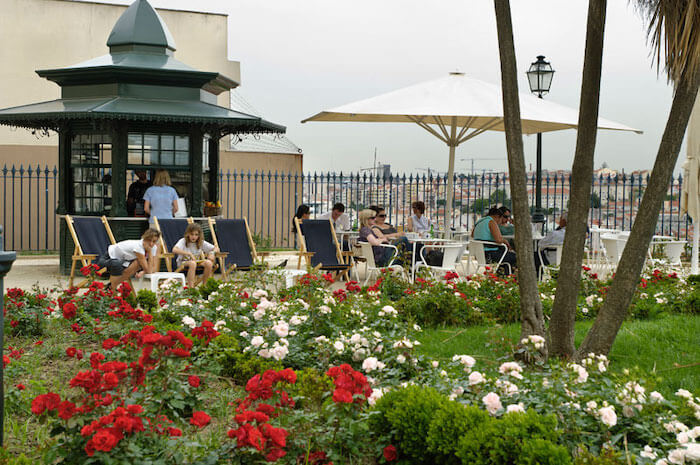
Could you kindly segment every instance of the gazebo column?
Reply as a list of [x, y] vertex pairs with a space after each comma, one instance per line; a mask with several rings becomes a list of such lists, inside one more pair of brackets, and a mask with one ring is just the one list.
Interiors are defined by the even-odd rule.
[[70, 131], [66, 128], [59, 130], [59, 147], [58, 145], [59, 157], [58, 184], [58, 198], [57, 213], [61, 215], [65, 215], [69, 209], [71, 186], [68, 185], [71, 183], [70, 176], [71, 172], [70, 167], [71, 137]]
[[213, 134], [208, 143], [209, 163], [209, 182], [208, 189], [210, 202], [220, 200], [218, 189], [219, 189], [218, 175], [219, 169], [219, 155], [220, 157], [219, 149], [220, 139], [216, 138]]
[[198, 128], [192, 128], [190, 134], [191, 171], [192, 189], [192, 200], [190, 216], [201, 217], [203, 214], [203, 132]]
[[112, 200], [111, 217], [127, 217], [126, 200], [126, 179], [128, 148], [127, 123], [122, 121], [118, 121], [113, 124], [111, 129], [112, 151]]

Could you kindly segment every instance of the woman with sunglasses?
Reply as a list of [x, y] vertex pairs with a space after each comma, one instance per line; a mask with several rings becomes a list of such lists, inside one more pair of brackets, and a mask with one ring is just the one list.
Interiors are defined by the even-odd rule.
[[379, 206], [370, 206], [369, 209], [373, 210], [376, 214], [376, 218], [374, 224], [372, 228], [376, 233], [380, 233], [384, 237], [391, 239], [397, 239], [403, 236], [401, 235], [393, 225], [386, 223], [386, 218], [387, 216], [384, 208]]

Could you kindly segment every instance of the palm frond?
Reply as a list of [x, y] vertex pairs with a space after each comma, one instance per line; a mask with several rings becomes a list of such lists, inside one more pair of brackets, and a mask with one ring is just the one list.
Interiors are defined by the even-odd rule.
[[647, 35], [652, 47], [657, 69], [660, 69], [663, 55], [663, 66], [669, 80], [678, 83], [683, 75], [697, 71], [700, 61], [700, 0], [635, 0], [634, 4], [648, 23]]

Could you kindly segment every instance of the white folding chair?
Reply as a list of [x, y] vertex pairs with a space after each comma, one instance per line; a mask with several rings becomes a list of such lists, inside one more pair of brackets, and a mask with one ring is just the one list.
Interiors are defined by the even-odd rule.
[[407, 279], [407, 276], [404, 269], [401, 265], [393, 265], [394, 262], [398, 256], [399, 252], [396, 246], [389, 244], [380, 244], [379, 247], [390, 248], [394, 250], [393, 256], [387, 265], [380, 267], [376, 265], [374, 257], [373, 246], [367, 242], [358, 241], [357, 244], [361, 249], [361, 254], [366, 263], [366, 278], [363, 285], [366, 285], [374, 273], [379, 274], [384, 269], [391, 269], [389, 270], [400, 272], [403, 277]]
[[[440, 279], [448, 272], [453, 272], [457, 273], [457, 265], [461, 265], [461, 260], [466, 248], [466, 244], [452, 243], [454, 244], [435, 244], [428, 247], [423, 247], [420, 252], [421, 261], [416, 263], [416, 269], [418, 270], [422, 267], [427, 268], [436, 279]], [[435, 250], [442, 250], [443, 254], [442, 263], [438, 266], [428, 264], [425, 256], [426, 250], [429, 248]]]
[[[469, 254], [475, 258], [477, 262], [476, 272], [478, 272], [480, 268], [495, 267], [496, 272], [501, 266], [507, 266], [509, 274], [512, 274], [512, 269], [509, 263], [504, 263], [503, 261], [508, 251], [508, 246], [505, 244], [501, 244], [493, 242], [477, 240], [471, 240], [468, 245], [469, 250]], [[502, 248], [503, 252], [497, 263], [491, 263], [486, 261], [485, 255], [484, 246]]]

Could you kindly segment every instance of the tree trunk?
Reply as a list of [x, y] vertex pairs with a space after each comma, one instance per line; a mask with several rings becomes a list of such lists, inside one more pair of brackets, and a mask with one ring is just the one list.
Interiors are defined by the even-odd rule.
[[590, 0], [589, 7], [577, 137], [575, 155], [572, 169], [570, 198], [578, 200], [572, 202], [568, 213], [565, 238], [555, 300], [549, 327], [549, 353], [566, 357], [573, 357], [575, 349], [574, 334], [575, 319], [585, 241], [587, 234], [587, 223], [590, 205], [594, 159], [597, 129], [606, 7], [606, 0]]
[[688, 122], [700, 84], [700, 71], [694, 71], [689, 75], [684, 73], [678, 82], [674, 95], [671, 109], [658, 151], [654, 167], [641, 203], [630, 235], [618, 265], [614, 279], [604, 303], [593, 325], [576, 354], [579, 359], [591, 352], [598, 354], [608, 354], [624, 319], [639, 280], [649, 245], [654, 234], [660, 209], [667, 193], [668, 186], [674, 169]]
[[518, 252], [518, 278], [521, 301], [521, 339], [531, 335], [545, 336], [543, 313], [537, 285], [537, 278], [535, 269], [531, 226], [526, 183], [527, 176], [523, 150], [522, 132], [517, 81], [517, 71], [509, 0], [494, 0], [496, 16], [500, 58], [504, 116], [504, 122], [508, 156], [509, 173], [513, 212], [515, 223], [515, 241]]

